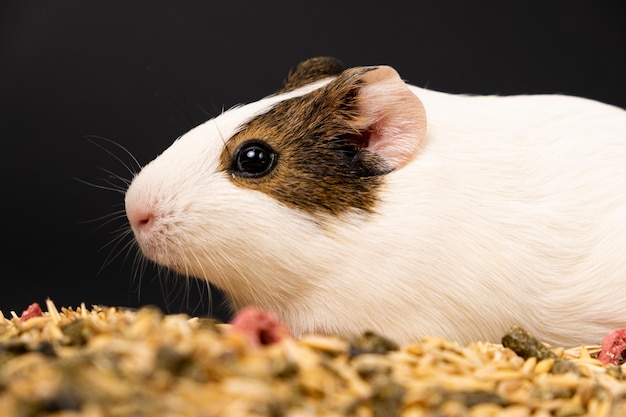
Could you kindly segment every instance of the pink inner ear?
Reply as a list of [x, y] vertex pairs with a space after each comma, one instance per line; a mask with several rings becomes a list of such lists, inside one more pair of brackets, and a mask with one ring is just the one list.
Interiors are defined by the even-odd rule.
[[364, 80], [366, 84], [359, 93], [359, 101], [360, 119], [357, 127], [360, 131], [369, 131], [367, 149], [383, 158], [392, 169], [401, 168], [415, 156], [423, 142], [426, 131], [426, 117], [425, 110], [421, 102], [400, 78], [396, 71], [389, 67], [382, 66], [364, 74]]

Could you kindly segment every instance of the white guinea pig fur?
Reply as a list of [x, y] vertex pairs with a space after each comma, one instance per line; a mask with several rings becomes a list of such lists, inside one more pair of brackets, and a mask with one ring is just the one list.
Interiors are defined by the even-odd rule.
[[127, 216], [141, 251], [147, 258], [180, 273], [206, 280], [226, 292], [234, 311], [250, 304], [273, 312], [298, 336], [309, 333], [349, 335], [373, 330], [401, 344], [415, 342], [427, 336], [441, 336], [463, 343], [480, 340], [498, 342], [511, 326], [520, 325], [545, 342], [560, 346], [598, 343], [610, 330], [626, 326], [626, 110], [584, 98], [558, 95], [480, 96], [446, 94], [406, 84], [391, 66], [345, 68], [335, 58], [317, 57], [303, 62], [290, 73], [281, 91], [253, 103], [233, 108], [187, 132], [135, 176], [125, 196]]

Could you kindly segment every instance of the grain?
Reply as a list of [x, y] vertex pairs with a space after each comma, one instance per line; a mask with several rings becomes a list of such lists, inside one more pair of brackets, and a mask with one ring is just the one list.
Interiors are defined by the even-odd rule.
[[229, 325], [186, 315], [166, 315], [154, 308], [143, 308], [136, 311], [101, 306], [58, 309], [48, 300], [44, 314], [21, 322], [17, 314], [0, 314], [0, 416], [30, 417], [185, 416], [282, 416], [289, 417], [334, 416], [376, 417], [484, 416], [527, 417], [622, 416], [626, 411], [626, 385], [623, 366], [602, 365], [597, 358], [598, 346], [559, 347], [549, 348], [526, 334], [521, 354], [501, 344], [475, 342], [464, 346], [441, 338], [427, 338], [413, 345], [397, 346], [382, 336], [368, 332], [356, 338], [347, 339], [337, 336], [306, 335], [300, 339], [288, 338], [274, 344], [254, 346], [228, 329]]

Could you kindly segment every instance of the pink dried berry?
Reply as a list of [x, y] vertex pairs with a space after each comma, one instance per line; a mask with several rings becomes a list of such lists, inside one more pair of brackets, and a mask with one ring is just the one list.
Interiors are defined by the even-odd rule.
[[38, 303], [32, 303], [27, 309], [23, 311], [20, 317], [20, 321], [25, 321], [33, 317], [38, 317], [43, 315], [43, 313]]
[[601, 350], [597, 358], [604, 364], [620, 365], [626, 361], [626, 328], [615, 330], [608, 334], [603, 340], [601, 344]]
[[273, 313], [260, 309], [252, 307], [246, 307], [239, 312], [231, 321], [231, 331], [236, 332], [244, 336], [252, 346], [268, 345], [282, 341], [283, 339], [292, 337], [291, 333], [287, 327], [283, 325]]

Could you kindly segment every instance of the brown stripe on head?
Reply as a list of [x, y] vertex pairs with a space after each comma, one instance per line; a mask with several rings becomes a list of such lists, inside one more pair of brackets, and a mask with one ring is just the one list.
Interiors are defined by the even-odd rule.
[[227, 143], [221, 157], [221, 169], [228, 172], [236, 185], [261, 191], [288, 206], [297, 208], [313, 214], [338, 214], [353, 210], [373, 212], [379, 200], [379, 192], [384, 180], [384, 175], [406, 164], [417, 152], [425, 134], [425, 113], [420, 101], [407, 87], [394, 70], [388, 67], [361, 67], [345, 70], [329, 83], [313, 92], [277, 103], [269, 110], [246, 123]]

